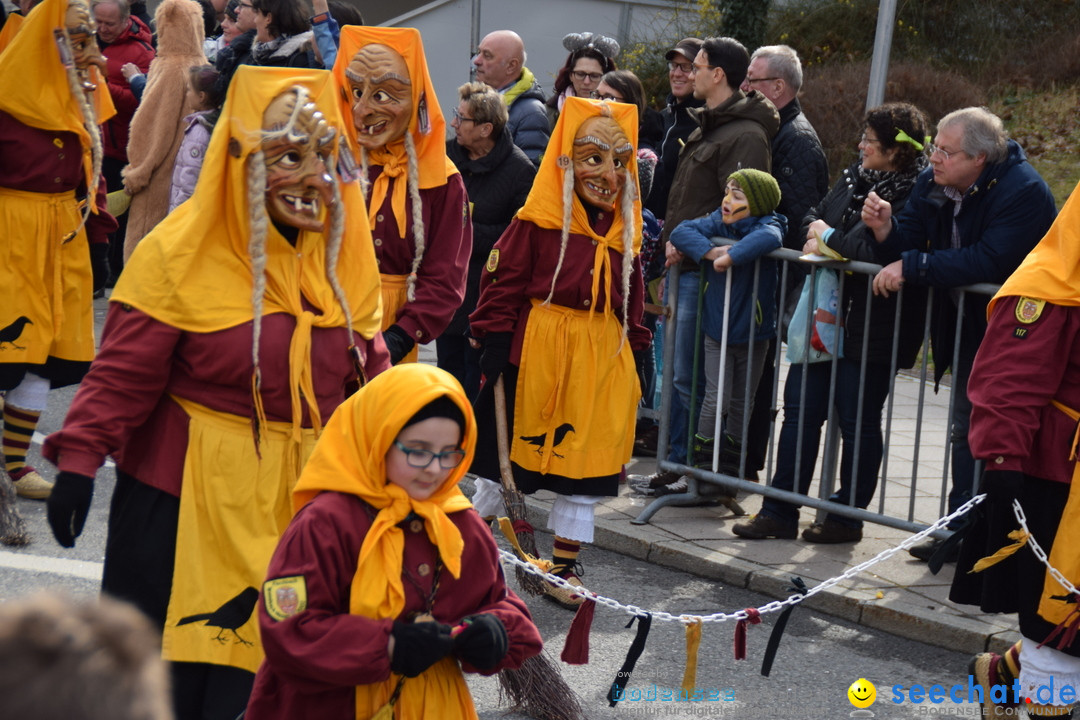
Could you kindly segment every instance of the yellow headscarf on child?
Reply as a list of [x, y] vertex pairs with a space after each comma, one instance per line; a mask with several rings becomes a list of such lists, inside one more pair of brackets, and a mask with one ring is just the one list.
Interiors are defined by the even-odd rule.
[[[90, 98], [97, 117], [93, 120], [85, 119], [79, 100], [73, 96], [67, 70], [61, 58], [56, 32], [65, 30], [68, 0], [45, 0], [32, 10], [20, 24], [13, 24], [10, 16], [4, 30], [11, 26], [14, 36], [0, 54], [0, 109], [25, 125], [42, 130], [75, 133], [80, 139], [85, 177], [89, 186], [93, 177], [91, 139], [84, 122], [90, 121], [100, 126], [116, 113], [104, 79], [96, 66], [88, 68], [89, 78], [96, 87]], [[96, 186], [87, 188], [91, 211], [98, 212], [94, 199]]]
[[[359, 149], [355, 127], [352, 121], [352, 103], [345, 71], [357, 52], [367, 45], [380, 44], [392, 49], [401, 55], [409, 69], [412, 98], [412, 112], [407, 131], [411, 136], [416, 149], [418, 168], [418, 188], [425, 189], [442, 186], [458, 171], [446, 154], [446, 124], [429, 74], [420, 33], [414, 28], [346, 26], [341, 29], [339, 50], [333, 71], [334, 76], [341, 90], [342, 115], [349, 120], [347, 134], [354, 149]], [[370, 224], [375, 225], [374, 216], [383, 205], [392, 177], [406, 178], [407, 172], [407, 158], [403, 139], [399, 139], [378, 150], [369, 153], [369, 163], [383, 167], [382, 174], [373, 182], [369, 207]], [[405, 237], [407, 223], [406, 212], [406, 182], [397, 182], [393, 188], [392, 206], [401, 238]]]
[[[304, 468], [293, 494], [294, 507], [297, 511], [321, 492], [332, 491], [355, 495], [378, 511], [360, 550], [356, 572], [351, 585], [350, 613], [376, 619], [395, 618], [404, 610], [405, 594], [401, 576], [405, 537], [400, 524], [412, 511], [423, 518], [429, 540], [435, 545], [446, 570], [455, 578], [460, 577], [463, 547], [460, 531], [446, 515], [472, 507], [457, 485], [472, 462], [476, 440], [476, 427], [472, 409], [458, 381], [445, 371], [423, 363], [394, 366], [373, 379], [336, 409]], [[427, 500], [413, 500], [402, 487], [386, 482], [385, 457], [406, 422], [422, 408], [442, 396], [448, 396], [461, 410], [466, 420], [462, 446], [466, 454], [462, 463], [450, 473], [443, 485]], [[446, 703], [465, 702], [468, 692], [455, 661], [442, 661], [421, 675], [405, 682], [395, 717], [416, 717], [409, 708], [415, 701], [433, 707], [431, 693], [446, 693]], [[386, 682], [357, 686], [357, 718], [368, 718], [387, 701], [397, 681], [393, 674]], [[447, 706], [443, 718], [462, 716]]]
[[[542, 228], [560, 230], [563, 225], [563, 188], [565, 172], [573, 173], [573, 143], [578, 129], [587, 119], [606, 115], [613, 118], [627, 136], [634, 148], [628, 168], [629, 176], [622, 192], [634, 192], [634, 255], [640, 251], [642, 228], [640, 195], [638, 185], [636, 150], [638, 142], [638, 110], [634, 105], [572, 97], [568, 97], [551, 136], [529, 194], [517, 217], [532, 222]], [[601, 236], [592, 231], [584, 205], [577, 195], [573, 194], [570, 232], [587, 236], [608, 247], [623, 253], [623, 221], [620, 201], [615, 205], [613, 223], [605, 235]]]

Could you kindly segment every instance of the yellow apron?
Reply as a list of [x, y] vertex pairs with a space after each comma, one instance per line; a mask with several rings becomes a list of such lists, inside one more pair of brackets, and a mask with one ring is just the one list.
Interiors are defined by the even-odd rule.
[[[380, 329], [384, 331], [397, 321], [397, 313], [407, 302], [407, 290], [406, 283], [408, 275], [396, 275], [380, 274], [382, 311], [382, 325]], [[416, 362], [418, 361], [419, 344], [417, 343], [410, 352], [406, 354], [398, 364]]]
[[622, 339], [622, 326], [613, 313], [593, 312], [548, 305], [534, 298], [526, 327], [517, 386], [511, 460], [528, 471], [574, 478], [602, 477], [617, 474], [631, 457], [634, 434], [633, 427], [640, 391], [631, 349]]
[[[49, 356], [72, 361], [91, 361], [95, 351], [93, 319], [92, 276], [86, 232], [80, 226], [82, 219], [74, 191], [54, 194], [26, 192], [0, 187], [0, 225], [7, 236], [0, 244], [0, 332], [8, 330], [0, 344], [0, 363], [43, 364]], [[17, 324], [22, 317], [26, 318], [19, 333]], [[69, 243], [62, 241], [78, 229]]]
[[[1049, 563], [1061, 572], [1074, 586], [1080, 586], [1080, 506], [1080, 461], [1074, 467], [1068, 499], [1062, 514], [1049, 556]], [[1039, 615], [1049, 622], [1060, 625], [1069, 615], [1077, 611], [1077, 604], [1053, 599], [1066, 595], [1066, 591], [1047, 571], [1042, 596], [1038, 610]], [[1053, 405], [1074, 421], [1080, 421], [1080, 412], [1052, 400]], [[1076, 461], [1077, 442], [1080, 438], [1080, 427], [1070, 449], [1070, 459]]]
[[271, 556], [292, 515], [291, 494], [302, 466], [315, 446], [315, 431], [305, 428], [299, 448], [293, 440], [290, 423], [270, 422], [262, 426], [261, 460], [255, 453], [250, 419], [217, 412], [188, 400], [174, 397], [190, 418], [180, 506], [174, 574], [163, 639], [163, 657], [168, 660], [230, 666], [256, 672], [263, 658], [255, 607]]

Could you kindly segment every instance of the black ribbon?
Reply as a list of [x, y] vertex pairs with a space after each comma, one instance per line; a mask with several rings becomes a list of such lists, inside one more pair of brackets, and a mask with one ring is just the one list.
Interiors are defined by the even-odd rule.
[[626, 657], [612, 684], [607, 697], [610, 707], [615, 707], [618, 701], [622, 698], [623, 692], [628, 684], [637, 661], [643, 651], [651, 626], [651, 613], [645, 613], [633, 616], [625, 628], [630, 628], [637, 619], [638, 627], [636, 635], [629, 649]]
[[[796, 604], [790, 604], [782, 611], [778, 617], [768, 640], [763, 659], [761, 670], [763, 676], [768, 677], [783, 634], [790, 615]], [[792, 586], [787, 588], [787, 592], [792, 593], [792, 597], [797, 596], [804, 596], [808, 595], [808, 589], [801, 577], [791, 577]]]

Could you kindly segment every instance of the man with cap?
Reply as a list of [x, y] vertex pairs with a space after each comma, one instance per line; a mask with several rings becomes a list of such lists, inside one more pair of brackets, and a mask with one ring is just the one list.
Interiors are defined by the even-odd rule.
[[667, 100], [667, 106], [662, 112], [664, 127], [663, 142], [659, 151], [660, 158], [655, 169], [652, 189], [646, 201], [646, 206], [660, 221], [665, 217], [668, 195], [679, 157], [679, 153], [687, 138], [697, 126], [689, 111], [704, 105], [704, 100], [696, 98], [693, 91], [692, 69], [694, 60], [701, 48], [702, 42], [699, 38], [685, 38], [665, 54], [668, 64], [670, 93]]
[[[752, 168], [769, 172], [771, 165], [770, 141], [779, 129], [779, 115], [767, 98], [755, 90], [745, 93], [739, 88], [746, 76], [750, 60], [746, 47], [733, 38], [715, 37], [703, 41], [691, 67], [694, 97], [704, 101], [704, 108], [687, 111], [698, 127], [688, 136], [680, 153], [666, 207], [666, 222], [661, 238], [667, 241], [673, 229], [684, 220], [701, 217], [715, 211], [717, 198], [724, 197], [726, 180], [737, 169]], [[686, 461], [691, 379], [696, 339], [696, 311], [700, 277], [698, 264], [667, 242], [667, 265], [680, 264], [680, 279], [673, 320], [676, 324], [674, 379], [671, 416], [671, 441], [667, 459], [676, 462]], [[654, 489], [680, 480], [676, 473], [665, 471], [639, 480]], [[681, 51], [674, 62], [683, 63]]]

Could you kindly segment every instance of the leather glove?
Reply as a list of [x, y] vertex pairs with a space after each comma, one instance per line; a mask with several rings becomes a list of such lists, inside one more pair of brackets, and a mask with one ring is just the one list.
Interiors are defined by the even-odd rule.
[[450, 634], [450, 626], [430, 621], [426, 622], [410, 623], [394, 622], [391, 633], [395, 641], [395, 645], [391, 662], [391, 671], [410, 678], [415, 677], [451, 653], [454, 643]]
[[74, 473], [61, 471], [58, 475], [47, 502], [47, 518], [55, 538], [60, 545], [66, 548], [74, 547], [76, 538], [81, 534], [89, 511], [93, 494], [94, 478]]
[[483, 340], [483, 347], [480, 358], [480, 367], [486, 382], [494, 383], [498, 376], [502, 374], [509, 363], [510, 354], [514, 333], [506, 332], [489, 333]]
[[650, 347], [645, 349], [632, 351], [633, 357], [642, 395], [644, 396], [647, 385], [646, 369], [647, 353], [652, 352]]
[[1023, 472], [1012, 470], [986, 470], [983, 476], [982, 491], [986, 493], [988, 500], [1009, 505], [1021, 494], [1025, 477]]
[[93, 279], [92, 282], [94, 293], [104, 289], [110, 273], [110, 267], [108, 259], [108, 243], [89, 243], [90, 259]]
[[468, 626], [454, 638], [454, 653], [462, 660], [482, 671], [493, 670], [508, 651], [508, 634], [503, 624], [494, 614], [481, 614], [464, 618], [463, 623]]
[[414, 347], [415, 343], [400, 326], [393, 324], [383, 332], [384, 342], [390, 355], [391, 364], [395, 365], [405, 357]]

